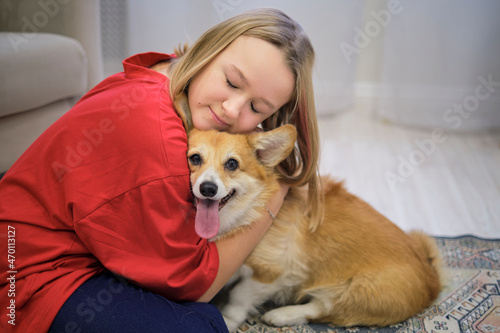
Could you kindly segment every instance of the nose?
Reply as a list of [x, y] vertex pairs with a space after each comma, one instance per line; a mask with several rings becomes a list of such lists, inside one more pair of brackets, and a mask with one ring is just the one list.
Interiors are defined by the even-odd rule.
[[206, 181], [207, 182], [203, 182], [200, 186], [200, 192], [203, 196], [208, 197], [213, 197], [217, 194], [218, 188], [218, 187], [216, 184], [212, 182]]
[[228, 119], [237, 119], [242, 111], [245, 104], [245, 100], [244, 100], [243, 96], [232, 96], [223, 101], [222, 106], [223, 109], [225, 114]]

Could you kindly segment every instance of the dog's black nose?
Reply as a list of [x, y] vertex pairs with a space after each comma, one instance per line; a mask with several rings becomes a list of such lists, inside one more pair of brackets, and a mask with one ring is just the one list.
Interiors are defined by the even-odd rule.
[[203, 182], [200, 186], [200, 192], [203, 196], [208, 197], [213, 197], [217, 194], [218, 188], [216, 184], [211, 182]]

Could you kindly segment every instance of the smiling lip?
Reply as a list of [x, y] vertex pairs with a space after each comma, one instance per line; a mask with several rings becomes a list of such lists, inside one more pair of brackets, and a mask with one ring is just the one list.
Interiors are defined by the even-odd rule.
[[216, 122], [217, 123], [222, 126], [227, 127], [230, 125], [226, 123], [217, 116], [213, 110], [209, 107], [209, 109], [211, 113], [213, 118]]

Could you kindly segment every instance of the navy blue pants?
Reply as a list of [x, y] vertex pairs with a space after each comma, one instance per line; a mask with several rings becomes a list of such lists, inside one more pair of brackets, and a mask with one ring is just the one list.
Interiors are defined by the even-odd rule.
[[222, 316], [216, 307], [212, 304], [192, 302], [180, 303], [173, 302], [159, 295], [146, 291], [115, 276], [109, 272], [105, 272], [88, 280], [77, 289], [68, 299], [58, 313], [49, 331], [58, 333], [67, 332], [77, 333], [96, 332], [173, 332], [177, 333], [188, 332], [228, 332]]

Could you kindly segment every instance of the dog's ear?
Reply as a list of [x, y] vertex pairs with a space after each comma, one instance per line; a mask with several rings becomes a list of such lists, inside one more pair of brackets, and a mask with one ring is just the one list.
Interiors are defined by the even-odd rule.
[[181, 92], [174, 97], [174, 107], [175, 109], [182, 121], [186, 131], [188, 134], [193, 128], [191, 114], [188, 103], [187, 97], [185, 93]]
[[297, 134], [294, 125], [284, 125], [273, 130], [265, 132], [261, 132], [250, 134], [248, 138], [250, 144], [255, 150], [257, 157], [261, 162], [270, 167], [273, 167], [277, 165], [287, 157], [291, 152], [295, 144]]

